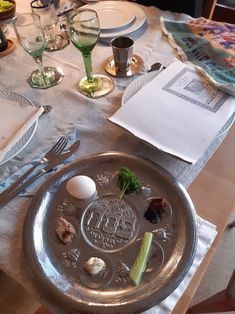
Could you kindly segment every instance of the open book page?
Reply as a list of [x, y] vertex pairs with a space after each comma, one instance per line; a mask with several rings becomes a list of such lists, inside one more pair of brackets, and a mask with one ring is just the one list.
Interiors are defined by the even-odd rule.
[[180, 62], [175, 62], [170, 65], [122, 106], [109, 120], [123, 127], [128, 130], [136, 136], [164, 151], [179, 157], [189, 162], [194, 163], [200, 158], [209, 145], [212, 140], [218, 133], [230, 116], [233, 114], [235, 106], [235, 98], [216, 89], [202, 76], [197, 71], [193, 66], [186, 65]]

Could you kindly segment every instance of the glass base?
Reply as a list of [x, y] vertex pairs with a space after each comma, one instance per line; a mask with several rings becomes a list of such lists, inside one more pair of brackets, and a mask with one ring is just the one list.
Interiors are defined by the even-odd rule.
[[104, 75], [100, 75], [96, 74], [97, 75], [93, 75], [93, 82], [91, 83], [88, 82], [87, 77], [83, 78], [79, 83], [78, 90], [84, 95], [90, 98], [97, 98], [102, 97], [110, 93], [114, 88], [114, 84], [113, 80], [108, 77]]
[[69, 45], [69, 41], [66, 35], [57, 35], [52, 39], [46, 39], [46, 43], [45, 50], [49, 52], [52, 51], [62, 50], [63, 49]]
[[64, 76], [64, 74], [61, 68], [49, 67], [44, 67], [45, 72], [44, 70], [43, 74], [38, 70], [33, 71], [33, 72], [28, 80], [28, 82], [30, 85], [30, 86], [34, 88], [45, 89], [49, 88], [58, 84], [61, 82]]

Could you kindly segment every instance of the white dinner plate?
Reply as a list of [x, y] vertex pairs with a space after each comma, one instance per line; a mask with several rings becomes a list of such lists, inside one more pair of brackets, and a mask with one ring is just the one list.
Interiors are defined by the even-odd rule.
[[135, 18], [135, 12], [132, 7], [130, 10], [126, 10], [125, 6], [122, 1], [101, 1], [96, 3], [95, 2], [92, 6], [93, 10], [97, 12], [100, 22], [100, 27], [101, 31], [114, 31], [128, 26]]
[[[38, 124], [38, 120], [36, 120], [33, 124], [22, 137], [19, 141], [17, 141], [15, 145], [9, 150], [1, 161], [0, 160], [0, 165], [4, 164], [6, 162], [11, 159], [19, 153], [20, 153], [23, 148], [27, 145], [32, 138], [36, 130]], [[20, 105], [18, 106], [23, 106], [27, 105], [34, 106], [34, 104], [28, 99], [22, 95], [14, 92], [8, 91], [0, 91], [0, 102], [2, 98], [3, 99], [6, 99], [11, 101], [16, 102]]]
[[[133, 12], [133, 13], [135, 17], [132, 22], [125, 27], [124, 28], [122, 27], [113, 31], [102, 31], [101, 29], [100, 38], [104, 40], [108, 40], [118, 36], [121, 36], [129, 34], [139, 29], [144, 23], [146, 19], [146, 17], [145, 13], [141, 8], [141, 7], [136, 4], [125, 1], [121, 1], [121, 3], [123, 10]], [[88, 4], [82, 7], [85, 8], [94, 9], [96, 3], [94, 4]], [[105, 3], [103, 4], [111, 3], [120, 2], [118, 1], [101, 1], [97, 3]]]

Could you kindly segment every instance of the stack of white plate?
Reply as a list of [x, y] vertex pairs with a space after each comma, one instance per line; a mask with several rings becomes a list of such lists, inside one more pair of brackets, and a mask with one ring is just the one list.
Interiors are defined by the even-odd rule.
[[109, 1], [101, 1], [85, 5], [83, 8], [89, 8], [95, 10], [99, 16], [101, 32], [100, 34], [100, 38], [105, 40], [109, 40], [113, 38], [118, 36], [127, 35], [139, 29], [144, 23], [146, 19], [145, 12], [137, 5], [133, 3], [125, 1]]

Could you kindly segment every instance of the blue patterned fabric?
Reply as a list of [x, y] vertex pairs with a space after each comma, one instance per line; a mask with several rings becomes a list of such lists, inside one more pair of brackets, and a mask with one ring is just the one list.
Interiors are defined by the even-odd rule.
[[[64, 165], [70, 162], [73, 157], [72, 155], [71, 157], [67, 159], [61, 164], [57, 166], [47, 173], [46, 173], [33, 183], [29, 186], [22, 192], [18, 195], [21, 196], [33, 196], [45, 180], [53, 173], [63, 165]], [[46, 152], [45, 152], [23, 167], [9, 177], [5, 180], [0, 183], [0, 192], [1, 192], [12, 184], [22, 175], [31, 167], [37, 162], [44, 156]], [[68, 143], [66, 147], [68, 147], [74, 143], [77, 139], [78, 135], [77, 131], [75, 131], [68, 135]], [[37, 167], [35, 171], [37, 171], [41, 168], [43, 168], [43, 164], [42, 166]], [[35, 173], [34, 171], [33, 174]]]

